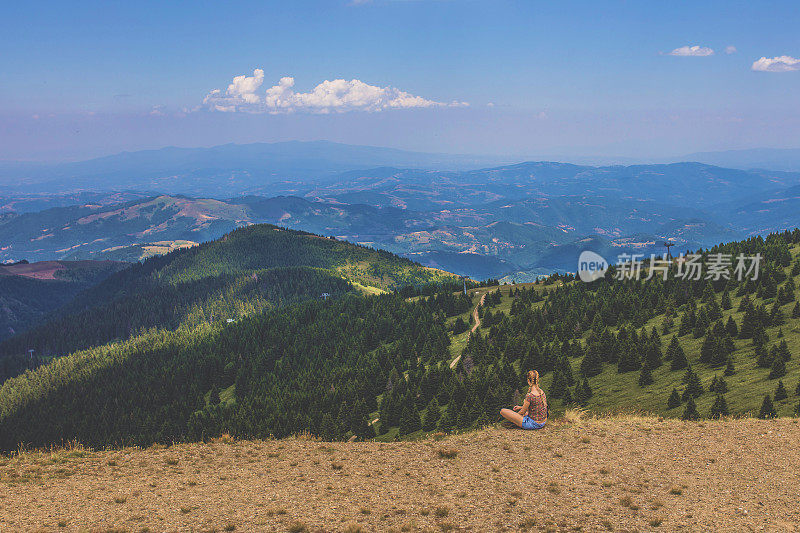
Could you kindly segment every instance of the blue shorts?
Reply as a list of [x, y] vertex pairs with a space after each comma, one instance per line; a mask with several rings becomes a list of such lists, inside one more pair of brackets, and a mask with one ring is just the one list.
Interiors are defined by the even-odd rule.
[[545, 425], [545, 423], [538, 423], [528, 416], [523, 416], [522, 429], [531, 430], [542, 429]]

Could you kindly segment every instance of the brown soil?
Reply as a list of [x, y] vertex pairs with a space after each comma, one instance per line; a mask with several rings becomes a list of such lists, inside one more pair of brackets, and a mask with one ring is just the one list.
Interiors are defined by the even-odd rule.
[[[471, 333], [475, 333], [481, 325], [479, 313], [479, 307], [483, 306], [485, 302], [486, 293], [482, 293], [481, 297], [479, 302], [473, 310], [472, 315], [474, 324], [471, 330]], [[454, 369], [458, 363], [461, 357], [460, 353], [453, 359], [449, 365], [451, 369]]]
[[485, 304], [486, 293], [483, 293], [479, 302], [473, 310], [473, 314], [474, 324], [471, 330], [472, 333], [475, 333], [480, 326], [479, 308]]
[[473, 531], [521, 530], [648, 531], [659, 530], [792, 531], [800, 521], [796, 495], [800, 494], [800, 427], [796, 420], [761, 421], [681, 422], [639, 418], [624, 418], [572, 422], [557, 421], [537, 432], [495, 428], [437, 440], [394, 443], [324, 443], [306, 439], [177, 445], [173, 447], [86, 452], [77, 449], [0, 458], [0, 531], [49, 530], [220, 531], [398, 531], [469, 529]]

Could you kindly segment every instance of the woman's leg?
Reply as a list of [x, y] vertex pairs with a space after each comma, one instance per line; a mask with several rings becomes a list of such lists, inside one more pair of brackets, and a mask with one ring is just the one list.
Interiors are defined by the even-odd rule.
[[523, 420], [523, 416], [516, 412], [510, 409], [504, 408], [499, 412], [504, 418], [513, 423], [519, 427], [522, 427]]

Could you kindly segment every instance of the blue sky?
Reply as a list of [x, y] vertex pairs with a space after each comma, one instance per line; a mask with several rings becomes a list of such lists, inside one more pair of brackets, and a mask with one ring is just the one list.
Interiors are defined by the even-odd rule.
[[[167, 145], [200, 146], [237, 142], [322, 139], [439, 152], [567, 156], [591, 155], [657, 157], [698, 151], [758, 147], [798, 147], [800, 135], [800, 47], [798, 2], [569, 2], [449, 0], [333, 0], [278, 2], [30, 2], [2, 7], [0, 26], [0, 159], [72, 159]], [[251, 77], [234, 84], [234, 76]]]

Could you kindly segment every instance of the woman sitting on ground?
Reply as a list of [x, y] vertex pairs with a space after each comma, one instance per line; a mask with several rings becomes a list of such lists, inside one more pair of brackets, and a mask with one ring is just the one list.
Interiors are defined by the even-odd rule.
[[514, 406], [513, 411], [507, 408], [501, 409], [500, 414], [506, 419], [521, 428], [531, 430], [544, 428], [547, 419], [547, 400], [544, 392], [539, 386], [539, 373], [535, 370], [528, 371], [527, 380], [530, 388], [528, 393], [522, 406]]

